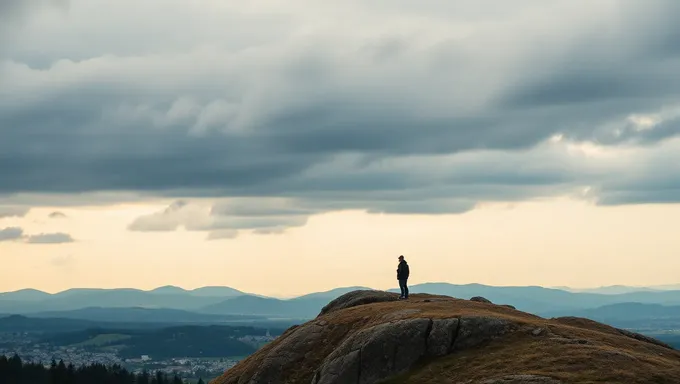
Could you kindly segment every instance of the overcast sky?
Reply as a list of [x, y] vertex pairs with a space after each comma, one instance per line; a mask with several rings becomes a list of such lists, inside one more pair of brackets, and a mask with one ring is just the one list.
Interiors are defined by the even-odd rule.
[[188, 288], [220, 284], [261, 293], [286, 295], [350, 285], [395, 287], [395, 257], [404, 253], [413, 271], [412, 282], [439, 281], [501, 285], [556, 285], [659, 284], [678, 283], [680, 240], [680, 47], [680, 2], [673, 0], [424, 0], [270, 1], [165, 0], [5, 0], [0, 2], [0, 258], [0, 291], [32, 287], [49, 291], [88, 286], [153, 288], [167, 283]]

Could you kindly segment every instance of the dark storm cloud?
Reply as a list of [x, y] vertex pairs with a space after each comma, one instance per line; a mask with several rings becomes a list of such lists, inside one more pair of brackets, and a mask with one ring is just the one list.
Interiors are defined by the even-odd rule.
[[4, 18], [8, 18], [12, 17], [18, 13], [27, 2], [28, 1], [22, 0], [7, 0], [0, 2], [0, 17]]
[[[2, 0], [0, 3], [0, 32], [4, 29], [16, 28], [23, 21], [30, 16], [32, 12], [39, 11], [46, 8], [55, 9], [63, 9], [68, 8], [69, 0]], [[4, 40], [4, 38], [0, 36], [0, 41]]]
[[[678, 116], [664, 111], [680, 105], [680, 50], [673, 39], [680, 35], [680, 25], [670, 15], [679, 9], [675, 1], [636, 2], [623, 0], [616, 3], [593, 3], [519, 1], [495, 15], [470, 2], [427, 2], [414, 15], [406, 1], [386, 4], [347, 2], [348, 13], [365, 17], [344, 28], [318, 2], [284, 12], [289, 18], [277, 25], [304, 25], [324, 19], [329, 26], [310, 39], [278, 28], [258, 31], [257, 44], [237, 39], [249, 29], [237, 25], [228, 37], [215, 32], [225, 8], [185, 8], [185, 12], [199, 12], [205, 23], [183, 34], [181, 44], [158, 40], [152, 54], [141, 39], [116, 40], [113, 45], [68, 46], [68, 56], [52, 50], [52, 65], [39, 71], [20, 60], [33, 54], [24, 48], [34, 43], [50, 49], [50, 27], [63, 39], [83, 29], [75, 15], [72, 30], [63, 26], [28, 27], [5, 47], [9, 60], [0, 61], [0, 75], [7, 84], [0, 91], [0, 194], [78, 194], [94, 192], [130, 192], [154, 196], [191, 197], [256, 197], [263, 201], [277, 196], [296, 199], [296, 205], [219, 204], [203, 209], [181, 204], [139, 218], [128, 228], [137, 231], [168, 231], [182, 227], [214, 231], [213, 238], [230, 237], [238, 230], [271, 231], [304, 224], [310, 215], [328, 210], [353, 209], [393, 213], [460, 213], [472, 209], [480, 201], [511, 201], [567, 194], [588, 186], [602, 194], [601, 203], [669, 200], [661, 189], [629, 190], [645, 178], [607, 160], [574, 156], [544, 144], [558, 134], [566, 141], [593, 141], [614, 150], [623, 145], [644, 145], [643, 163], [635, 172], [645, 172], [659, 164], [648, 153], [679, 134]], [[99, 18], [98, 37], [104, 43], [123, 21]], [[157, 27], [183, 24], [183, 9], [175, 3]], [[86, 1], [72, 1], [72, 16], [88, 6]], [[367, 18], [388, 12], [382, 23], [365, 23]], [[216, 44], [206, 51], [186, 48], [207, 42]], [[238, 15], [239, 5], [225, 6], [231, 19]], [[128, 3], [99, 3], [111, 11]], [[651, 124], [629, 119], [631, 115], [647, 116]], [[629, 186], [612, 182], [626, 174]], [[15, 15], [18, 1], [4, 4]], [[140, 12], [154, 10], [152, 0]], [[680, 181], [680, 172], [666, 177]], [[35, 39], [44, 32], [45, 42]], [[129, 30], [144, 26], [132, 23]]]

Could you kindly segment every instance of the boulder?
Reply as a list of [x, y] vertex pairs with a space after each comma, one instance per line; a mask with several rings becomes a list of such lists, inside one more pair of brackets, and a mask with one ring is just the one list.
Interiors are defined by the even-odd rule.
[[507, 320], [501, 318], [487, 317], [482, 316], [478, 317], [461, 317], [459, 321], [458, 333], [453, 346], [453, 350], [460, 350], [474, 347], [502, 336], [516, 329], [517, 325]]
[[430, 319], [420, 318], [399, 321], [377, 325], [360, 331], [349, 337], [333, 352], [325, 359], [319, 370], [314, 376], [314, 384], [371, 384], [409, 370], [413, 365], [426, 354], [428, 333], [432, 322]]
[[322, 341], [324, 327], [313, 323], [308, 323], [292, 330], [282, 341], [267, 353], [260, 365], [260, 369], [251, 377], [243, 376], [239, 378], [238, 384], [266, 383], [271, 384], [275, 384], [284, 383], [283, 378], [283, 370], [298, 361], [305, 359], [307, 355], [314, 345]]
[[446, 355], [451, 352], [452, 346], [458, 332], [459, 322], [459, 318], [453, 318], [449, 319], [434, 319], [430, 333], [428, 336], [427, 347], [427, 355], [434, 357], [438, 357]]
[[474, 301], [479, 302], [493, 304], [491, 301], [483, 297], [479, 296], [476, 296], [471, 298], [470, 297], [470, 301]]
[[357, 290], [345, 294], [335, 299], [321, 309], [319, 316], [326, 315], [333, 312], [352, 307], [374, 303], [383, 302], [398, 301], [399, 295], [394, 293], [372, 290]]

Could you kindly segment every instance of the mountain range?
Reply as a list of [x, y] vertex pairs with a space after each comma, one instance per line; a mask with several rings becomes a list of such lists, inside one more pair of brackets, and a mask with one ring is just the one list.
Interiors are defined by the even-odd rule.
[[[331, 300], [351, 291], [371, 288], [359, 287], [347, 287], [309, 294], [289, 299], [280, 299], [248, 293], [230, 287], [207, 287], [191, 290], [170, 286], [166, 286], [147, 291], [136, 289], [72, 289], [54, 294], [28, 289], [0, 294], [0, 313], [22, 315], [41, 318], [59, 318], [130, 322], [159, 321], [209, 323], [217, 323], [266, 319], [309, 319], [317, 315], [322, 307]], [[475, 284], [458, 285], [446, 283], [426, 283], [410, 286], [411, 293], [425, 293], [450, 296], [467, 299], [476, 296], [482, 296], [496, 303], [509, 304], [520, 310], [535, 313], [542, 316], [583, 314], [593, 316], [601, 314], [595, 310], [614, 312], [619, 319], [623, 314], [613, 311], [617, 308], [633, 308], [628, 311], [634, 315], [641, 310], [630, 305], [641, 304], [655, 305], [655, 311], [644, 311], [646, 319], [666, 307], [680, 306], [680, 290], [665, 290], [647, 289], [614, 294], [610, 289], [605, 293], [579, 292], [536, 286], [508, 286], [504, 287]], [[680, 312], [675, 315], [675, 309], [669, 309], [675, 317], [680, 318]], [[396, 288], [389, 292], [399, 292]]]
[[680, 284], [673, 284], [669, 285], [639, 286], [614, 285], [591, 288], [575, 288], [559, 286], [554, 288], [577, 293], [588, 293], [611, 294], [621, 294], [635, 292], [653, 292], [673, 290], [680, 290]]
[[167, 286], [148, 291], [127, 288], [115, 289], [90, 289], [76, 288], [53, 294], [32, 289], [28, 289], [0, 294], [0, 313], [10, 313], [25, 314], [50, 311], [64, 311], [80, 309], [90, 307], [106, 307], [110, 308], [131, 307], [160, 308], [191, 310], [196, 310], [209, 305], [214, 304], [229, 298], [246, 295], [254, 296], [229, 287], [206, 287], [193, 290], [185, 290], [178, 287]]

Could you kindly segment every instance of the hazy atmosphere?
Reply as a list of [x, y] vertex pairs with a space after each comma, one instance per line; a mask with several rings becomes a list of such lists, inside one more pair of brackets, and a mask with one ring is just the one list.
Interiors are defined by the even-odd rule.
[[358, 1], [62, 0], [1, 0], [0, 13], [0, 292], [32, 287], [52, 293], [74, 287], [128, 287], [148, 289], [169, 284], [189, 289], [217, 285], [272, 296], [288, 296], [355, 285], [384, 289], [396, 287], [397, 255], [404, 254], [410, 264], [412, 284], [435, 282], [586, 287], [610, 285], [655, 285], [680, 283], [680, 47], [680, 2], [673, 0]]

